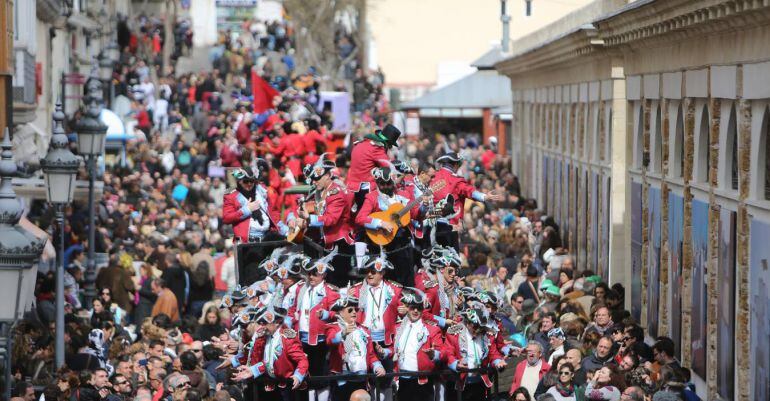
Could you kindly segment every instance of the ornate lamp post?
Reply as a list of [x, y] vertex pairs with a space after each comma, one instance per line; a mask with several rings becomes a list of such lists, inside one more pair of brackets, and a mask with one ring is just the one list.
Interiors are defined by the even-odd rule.
[[9, 131], [6, 127], [1, 147], [0, 170], [0, 239], [0, 292], [3, 296], [3, 302], [0, 302], [0, 321], [4, 327], [3, 336], [0, 340], [0, 350], [4, 358], [5, 366], [5, 384], [4, 399], [10, 399], [12, 331], [17, 320], [22, 317], [28, 298], [33, 295], [36, 276], [33, 266], [41, 255], [45, 242], [37, 238], [18, 225], [23, 212], [23, 208], [12, 187], [12, 179], [16, 174], [17, 168], [12, 159], [13, 154]]
[[89, 215], [88, 234], [88, 258], [86, 270], [84, 293], [87, 306], [96, 295], [95, 286], [96, 271], [95, 262], [95, 217], [94, 194], [94, 184], [96, 176], [96, 161], [99, 155], [103, 154], [105, 136], [107, 127], [99, 118], [101, 111], [101, 103], [103, 95], [101, 80], [93, 74], [86, 84], [86, 114], [80, 119], [75, 128], [77, 132], [78, 152], [87, 158], [87, 168], [89, 179], [88, 206]]
[[112, 106], [113, 99], [112, 90], [112, 78], [114, 63], [109, 56], [107, 51], [105, 50], [100, 53], [98, 58], [99, 72], [99, 77], [108, 91], [107, 98], [110, 101], [107, 104], [108, 108]]
[[68, 141], [63, 127], [64, 115], [61, 104], [59, 102], [53, 115], [54, 125], [53, 134], [48, 153], [40, 163], [45, 175], [47, 190], [47, 200], [56, 207], [56, 217], [59, 224], [61, 233], [60, 246], [60, 260], [57, 268], [56, 279], [56, 310], [55, 343], [55, 366], [60, 369], [64, 364], [64, 275], [66, 267], [64, 263], [65, 241], [65, 228], [64, 210], [65, 206], [72, 202], [75, 184], [75, 180], [80, 163], [80, 159], [75, 156], [68, 148]]

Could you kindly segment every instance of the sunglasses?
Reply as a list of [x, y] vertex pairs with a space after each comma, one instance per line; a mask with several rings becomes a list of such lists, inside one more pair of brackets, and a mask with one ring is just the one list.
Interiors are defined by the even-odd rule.
[[421, 312], [422, 308], [421, 307], [414, 305], [409, 305], [408, 308], [410, 310], [420, 310]]
[[249, 179], [245, 179], [241, 181], [244, 184], [253, 184], [257, 181]]
[[123, 381], [119, 382], [116, 382], [115, 385], [124, 385], [128, 383], [128, 381]]
[[175, 387], [175, 389], [188, 388], [191, 386], [190, 382], [183, 382], [185, 383], [180, 384]]
[[572, 375], [572, 373], [568, 371], [566, 371], [558, 373], [562, 376], [567, 376]]
[[202, 349], [191, 349], [192, 352], [197, 353], [202, 352]]
[[366, 271], [366, 274], [376, 274], [380, 272], [374, 269], [370, 269]]
[[347, 313], [352, 313], [356, 311], [357, 310], [353, 307], [349, 307], [347, 308], [346, 309]]

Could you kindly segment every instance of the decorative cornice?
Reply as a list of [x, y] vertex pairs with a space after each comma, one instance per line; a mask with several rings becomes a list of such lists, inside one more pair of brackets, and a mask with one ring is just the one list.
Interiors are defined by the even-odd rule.
[[630, 9], [594, 22], [600, 36], [608, 47], [624, 45], [640, 45], [652, 39], [666, 40], [667, 35], [674, 35], [687, 37], [738, 29], [744, 29], [751, 26], [762, 26], [770, 24], [770, 6], [766, 1], [744, 0], [702, 0], [693, 2], [688, 0], [669, 0], [654, 2]]
[[736, 31], [753, 27], [770, 25], [770, 2], [753, 0], [678, 0], [650, 1], [638, 0], [575, 30], [567, 32], [532, 47], [496, 64], [495, 67], [500, 73], [511, 77], [545, 68], [555, 68], [569, 65], [586, 56], [594, 57], [598, 54], [609, 57], [634, 48], [648, 47], [653, 45], [722, 32]]
[[525, 50], [519, 54], [495, 64], [495, 68], [503, 75], [512, 76], [545, 67], [570, 62], [577, 58], [593, 54], [601, 47], [602, 43], [596, 40], [596, 30], [590, 25], [585, 25], [572, 32], [568, 33], [561, 37], [531, 49]]

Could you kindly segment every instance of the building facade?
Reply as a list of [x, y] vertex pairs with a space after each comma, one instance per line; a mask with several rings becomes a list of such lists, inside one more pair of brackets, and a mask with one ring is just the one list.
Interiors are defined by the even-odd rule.
[[612, 282], [622, 282], [626, 289], [626, 303], [651, 337], [662, 335], [674, 338], [682, 365], [691, 368], [699, 394], [707, 400], [770, 400], [770, 270], [770, 157], [770, 1], [729, 0], [639, 0], [632, 2], [599, 0], [549, 27], [514, 44], [515, 54], [495, 67], [510, 78], [513, 92], [512, 155], [526, 192], [543, 200], [543, 206], [562, 226], [565, 239], [576, 254], [579, 267], [597, 270]]

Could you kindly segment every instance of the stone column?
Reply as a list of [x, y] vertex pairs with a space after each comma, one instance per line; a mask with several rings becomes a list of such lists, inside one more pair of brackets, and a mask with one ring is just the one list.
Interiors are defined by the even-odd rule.
[[[649, 205], [649, 184], [646, 173], [650, 163], [643, 163], [642, 172], [642, 267], [641, 271], [642, 293], [642, 304], [641, 323], [642, 327], [647, 328], [648, 326], [647, 305], [649, 301], [647, 296], [648, 288], [650, 256], [649, 249], [650, 244]], [[639, 118], [642, 118], [643, 135], [642, 136], [643, 156], [649, 161], [650, 141], [650, 117], [651, 101], [648, 99], [642, 99], [642, 112]]]
[[662, 167], [661, 172], [662, 176], [661, 183], [661, 244], [659, 281], [660, 281], [658, 306], [660, 323], [658, 335], [668, 335], [669, 331], [668, 301], [672, 299], [669, 295], [669, 234], [668, 230], [669, 214], [669, 199], [668, 194], [669, 190], [667, 181], [665, 179], [668, 173], [668, 149], [670, 131], [669, 124], [668, 99], [663, 99], [660, 104], [661, 112], [661, 145]]
[[707, 375], [706, 381], [709, 399], [716, 399], [718, 391], [717, 381], [718, 359], [717, 361], [718, 331], [718, 294], [719, 238], [720, 207], [717, 203], [714, 190], [717, 186], [719, 146], [719, 137], [721, 122], [721, 99], [711, 97], [709, 105], [709, 110], [711, 121], [709, 137], [709, 156], [710, 160], [709, 171], [709, 220], [709, 255], [707, 265], [707, 339], [706, 343]]
[[[610, 225], [609, 246], [612, 257], [609, 261], [611, 282], [621, 282], [630, 292], [632, 274], [628, 271], [631, 239], [630, 216], [627, 212], [630, 200], [628, 191], [626, 187], [630, 153], [628, 149], [629, 115], [626, 94], [626, 84], [623, 63], [623, 59], [614, 59], [611, 74], [612, 95], [611, 102], [612, 117], [606, 139], [611, 141], [610, 154], [606, 156], [610, 166]], [[625, 296], [626, 309], [629, 309], [632, 301], [630, 296]]]
[[750, 221], [746, 205], [750, 190], [750, 171], [751, 131], [752, 117], [751, 102], [743, 98], [743, 74], [742, 66], [738, 66], [738, 122], [739, 198], [736, 227], [736, 268], [737, 274], [736, 281], [738, 297], [736, 308], [736, 340], [737, 380], [735, 384], [738, 401], [748, 401], [750, 393], [750, 331], [749, 318], [750, 314], [749, 303], [750, 292], [749, 285], [749, 243]]
[[694, 98], [684, 98], [683, 102], [684, 126], [684, 148], [683, 195], [684, 201], [683, 226], [682, 289], [682, 315], [681, 348], [682, 366], [691, 368], [692, 356], [691, 328], [692, 294], [692, 266], [693, 260], [692, 237], [692, 202], [693, 198], [690, 183], [693, 177], [694, 149], [695, 103]]

